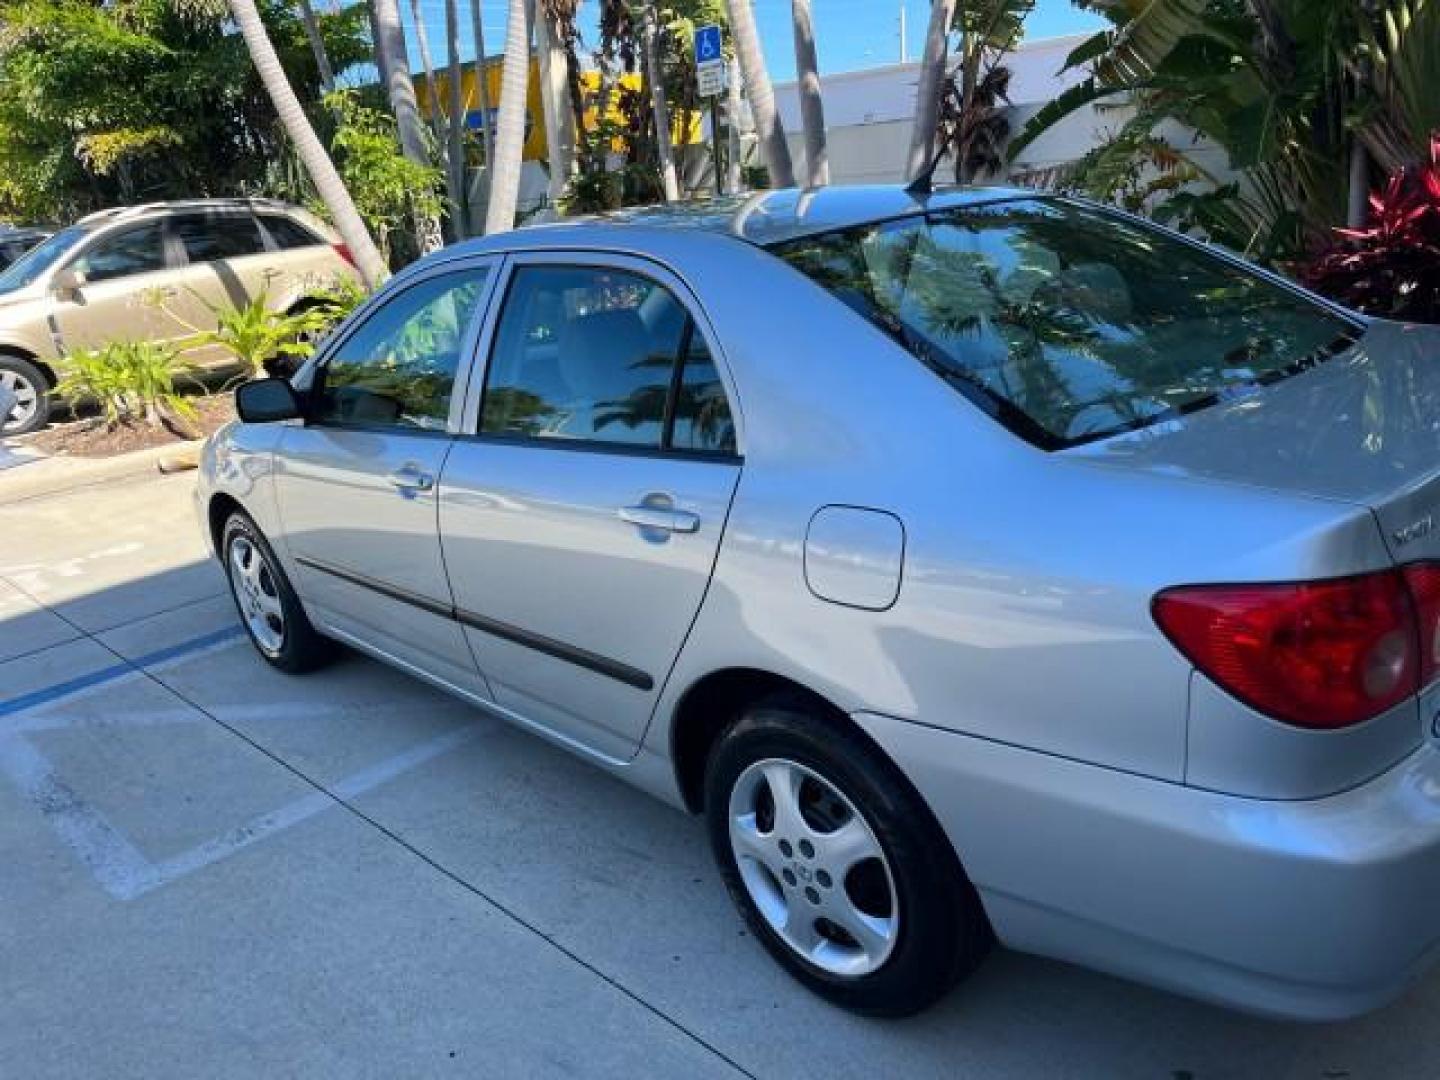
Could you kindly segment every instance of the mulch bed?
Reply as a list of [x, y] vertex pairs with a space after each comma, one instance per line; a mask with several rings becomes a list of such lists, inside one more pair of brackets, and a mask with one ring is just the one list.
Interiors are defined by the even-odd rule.
[[198, 414], [196, 421], [155, 427], [140, 423], [108, 428], [101, 418], [85, 417], [62, 423], [54, 423], [44, 430], [9, 440], [14, 445], [27, 447], [48, 455], [63, 455], [87, 458], [103, 458], [143, 449], [172, 444], [209, 435], [235, 417], [233, 395], [228, 392], [190, 398]]

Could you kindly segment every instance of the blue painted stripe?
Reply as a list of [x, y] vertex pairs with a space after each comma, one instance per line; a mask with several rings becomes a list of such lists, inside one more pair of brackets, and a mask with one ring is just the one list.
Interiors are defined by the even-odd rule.
[[230, 626], [179, 644], [145, 654], [131, 661], [115, 664], [52, 686], [0, 702], [0, 718], [52, 702], [156, 664], [168, 661], [244, 635], [239, 626]]

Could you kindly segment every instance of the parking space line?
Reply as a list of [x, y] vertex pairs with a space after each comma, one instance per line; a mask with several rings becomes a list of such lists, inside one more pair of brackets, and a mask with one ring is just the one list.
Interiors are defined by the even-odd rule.
[[139, 673], [145, 668], [171, 661], [238, 638], [244, 633], [239, 626], [230, 626], [176, 645], [155, 651], [51, 686], [0, 702], [0, 719], [63, 699], [126, 676]]

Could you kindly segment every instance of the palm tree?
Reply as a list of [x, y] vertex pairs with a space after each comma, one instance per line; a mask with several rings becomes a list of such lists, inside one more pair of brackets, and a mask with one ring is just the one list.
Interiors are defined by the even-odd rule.
[[557, 207], [569, 185], [575, 158], [576, 120], [569, 95], [570, 73], [566, 37], [571, 31], [576, 5], [572, 0], [540, 0], [535, 9], [535, 44], [538, 60], [542, 110], [545, 122], [549, 173], [547, 197], [551, 207]]
[[781, 120], [776, 109], [773, 90], [762, 53], [750, 0], [725, 0], [732, 38], [739, 61], [763, 159], [769, 172], [772, 185], [779, 187], [790, 187], [795, 185], [794, 171]]
[[939, 123], [942, 91], [946, 78], [949, 33], [954, 16], [956, 0], [933, 0], [920, 68], [915, 117], [906, 167], [906, 179], [914, 179], [929, 163], [934, 154]]
[[488, 61], [483, 28], [483, 0], [471, 0], [470, 4], [476, 55], [475, 64], [477, 80], [477, 94], [481, 117], [482, 138], [484, 145], [484, 159], [487, 169], [492, 159], [494, 151], [494, 139], [491, 124], [491, 108], [488, 73]]
[[727, 61], [726, 111], [728, 132], [728, 142], [726, 160], [726, 192], [733, 195], [740, 191], [743, 180], [742, 157], [742, 134], [740, 126], [741, 102], [741, 78], [737, 59], [733, 57]]
[[315, 57], [323, 91], [329, 95], [335, 88], [334, 75], [310, 0], [299, 0], [299, 7], [305, 32]]
[[272, 100], [282, 123], [312, 181], [350, 252], [365, 283], [372, 288], [379, 285], [387, 275], [386, 266], [334, 165], [311, 125], [286, 75], [268, 35], [254, 0], [230, 0], [230, 7], [258, 73]]
[[649, 88], [660, 172], [665, 202], [676, 202], [679, 194], [672, 142], [670, 117], [657, 45], [656, 15], [653, 0], [643, 0], [642, 49], [646, 78]]
[[[377, 65], [385, 78], [388, 98], [395, 116], [402, 152], [409, 161], [429, 167], [430, 161], [426, 138], [407, 58], [404, 33], [397, 0], [372, 0], [373, 24], [376, 30]], [[422, 254], [437, 250], [443, 243], [438, 220], [430, 217], [417, 215], [416, 225], [418, 246]]]
[[457, 0], [445, 0], [445, 14], [448, 60], [448, 83], [449, 97], [447, 175], [447, 201], [453, 235], [462, 240], [467, 234], [464, 201], [465, 166], [463, 137], [464, 117], [462, 93], [462, 74], [459, 53], [459, 24]]
[[437, 142], [443, 142], [442, 123], [438, 98], [435, 85], [434, 68], [427, 33], [419, 0], [409, 0], [415, 27], [417, 44], [427, 91], [427, 104], [430, 123]]
[[486, 219], [486, 233], [507, 232], [513, 228], [517, 204], [525, 134], [530, 46], [530, 29], [526, 0], [510, 0], [503, 65], [501, 93], [494, 158], [490, 168], [490, 191]]
[[818, 69], [811, 8], [811, 0], [792, 0], [792, 10], [798, 86], [806, 152], [806, 187], [821, 187], [830, 182], [824, 113]]

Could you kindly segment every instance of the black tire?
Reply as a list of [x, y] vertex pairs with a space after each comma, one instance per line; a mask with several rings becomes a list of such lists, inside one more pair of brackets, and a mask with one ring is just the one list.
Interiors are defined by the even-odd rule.
[[[254, 522], [244, 512], [236, 512], [227, 519], [221, 535], [220, 556], [233, 599], [245, 630], [256, 650], [265, 661], [285, 673], [300, 674], [317, 669], [330, 661], [337, 651], [334, 643], [314, 629], [270, 545]], [[266, 591], [278, 599], [283, 620], [278, 645], [261, 640], [253, 626], [232, 567], [232, 558], [237, 546], [245, 543], [264, 560], [264, 573], [271, 587]]]
[[49, 422], [51, 411], [51, 383], [42, 370], [30, 361], [17, 356], [0, 354], [0, 386], [11, 382], [17, 387], [25, 387], [33, 396], [33, 405], [23, 420], [12, 421], [9, 416], [0, 417], [0, 436], [15, 436], [27, 434], [44, 428]]
[[[894, 765], [863, 736], [803, 701], [785, 698], [764, 702], [746, 710], [719, 740], [706, 766], [706, 809], [711, 845], [725, 883], [752, 932], [782, 966], [808, 988], [834, 1004], [864, 1015], [894, 1017], [911, 1015], [931, 1005], [982, 960], [994, 938], [978, 898], [948, 840], [924, 802]], [[884, 852], [899, 918], [894, 940], [883, 963], [867, 974], [837, 975], [811, 962], [785, 941], [760, 910], [742, 877], [730, 836], [730, 797], [752, 764], [774, 759], [797, 764], [833, 787], [857, 810]]]

